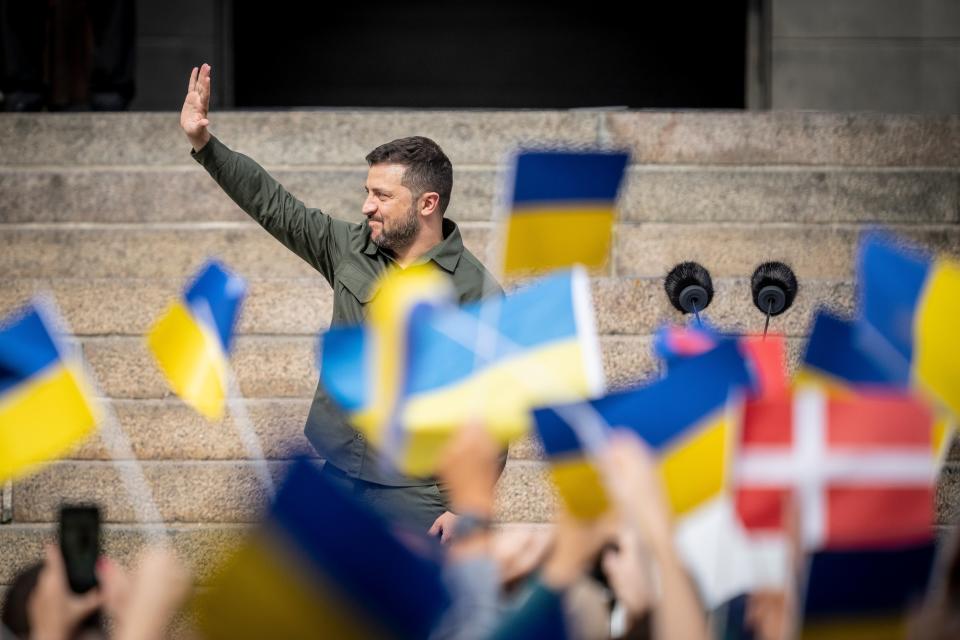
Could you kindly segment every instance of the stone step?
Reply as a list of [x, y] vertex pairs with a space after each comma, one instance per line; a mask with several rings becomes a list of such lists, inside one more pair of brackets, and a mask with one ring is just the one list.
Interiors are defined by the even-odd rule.
[[[794, 167], [659, 166], [639, 165], [629, 171], [620, 203], [621, 220], [633, 222], [818, 222], [923, 223], [957, 222], [960, 176], [955, 170]], [[135, 223], [217, 221], [247, 221], [246, 217], [202, 169], [198, 167], [77, 169], [71, 168], [0, 168], [0, 222], [84, 222]], [[340, 218], [359, 220], [366, 170], [329, 166], [309, 169], [272, 169], [272, 174], [304, 203]], [[458, 221], [490, 221], [497, 212], [498, 173], [495, 169], [467, 168], [456, 170], [449, 216]]]
[[[133, 454], [137, 460], [242, 460], [250, 458], [236, 430], [236, 421], [229, 411], [222, 422], [212, 424], [177, 399], [146, 400], [112, 400], [107, 407], [116, 418], [128, 441]], [[307, 399], [242, 400], [249, 418], [249, 423], [259, 441], [266, 460], [288, 460], [299, 456], [318, 457], [302, 432], [310, 405]], [[110, 461], [111, 454], [98, 430], [65, 456], [66, 460], [91, 460]], [[542, 457], [542, 449], [536, 436], [531, 434], [510, 445], [510, 458], [539, 461]]]
[[[0, 222], [72, 222], [145, 223], [215, 221], [247, 222], [249, 218], [220, 189], [201, 166], [186, 167], [81, 169], [69, 168], [0, 168]], [[271, 174], [304, 203], [341, 219], [360, 221], [366, 175], [366, 165], [350, 168], [332, 166], [310, 169], [271, 169]], [[455, 172], [451, 217], [458, 221], [490, 220], [494, 201], [495, 170], [466, 168]]]
[[[256, 475], [255, 463], [244, 461], [144, 461], [140, 466], [161, 517], [166, 523], [250, 523], [258, 520], [266, 503], [266, 495]], [[136, 522], [136, 515], [131, 500], [124, 490], [120, 474], [133, 469], [131, 462], [59, 461], [48, 465], [35, 474], [13, 485], [13, 519], [15, 523], [40, 523], [57, 521], [61, 502], [95, 501], [100, 507], [103, 522], [120, 523]], [[553, 508], [554, 492], [547, 479], [542, 461], [509, 460], [497, 486], [497, 520], [505, 522], [542, 522], [547, 520]], [[281, 480], [288, 463], [271, 461], [266, 464], [276, 480]]]
[[[7, 278], [185, 278], [195, 272], [207, 256], [217, 256], [242, 276], [262, 278], [315, 278], [315, 270], [254, 224], [213, 223], [142, 227], [122, 225], [0, 225], [0, 272]], [[623, 277], [662, 278], [678, 261], [695, 260], [706, 266], [714, 277], [749, 277], [758, 263], [776, 259], [791, 264], [800, 280], [848, 280], [852, 276], [857, 239], [864, 226], [848, 224], [833, 225], [718, 223], [681, 224], [647, 223], [617, 225], [612, 264], [614, 274]], [[960, 252], [960, 226], [953, 224], [934, 225], [888, 225], [889, 230], [937, 251]], [[466, 246], [488, 265], [494, 265], [493, 232], [486, 223], [465, 223], [463, 233]]]
[[[185, 281], [177, 279], [146, 279], [12, 278], [0, 283], [0, 315], [10, 312], [35, 296], [46, 293], [53, 298], [73, 333], [83, 336], [116, 335], [143, 335], [182, 289]], [[251, 279], [237, 330], [238, 335], [314, 335], [328, 327], [332, 311], [332, 289], [318, 273], [311, 278], [269, 279]], [[664, 323], [684, 322], [682, 315], [671, 306], [664, 292], [662, 278], [593, 278], [591, 284], [598, 332], [602, 334], [651, 335]], [[806, 333], [814, 310], [822, 304], [839, 313], [851, 313], [854, 306], [854, 287], [847, 281], [803, 280], [793, 307], [771, 322], [777, 332], [798, 337]], [[711, 323], [733, 332], [754, 332], [762, 329], [763, 315], [752, 305], [749, 280], [745, 278], [718, 278], [714, 280], [715, 295], [710, 307], [703, 314]]]
[[[614, 250], [615, 272], [618, 276], [648, 277], [667, 273], [676, 263], [694, 259], [708, 269], [714, 277], [749, 277], [757, 265], [768, 260], [780, 260], [791, 265], [801, 283], [809, 279], [848, 280], [853, 274], [858, 237], [863, 228], [855, 225], [805, 225], [785, 224], [751, 225], [743, 223], [693, 224], [649, 223], [619, 226]], [[889, 225], [888, 229], [906, 239], [936, 251], [960, 253], [960, 228], [956, 225]]]
[[805, 164], [891, 166], [957, 166], [960, 162], [960, 150], [952, 142], [960, 131], [960, 116], [931, 117], [918, 115], [895, 116], [877, 113], [839, 113], [771, 111], [767, 112], [696, 112], [674, 113], [634, 112], [608, 113], [603, 122], [611, 143], [627, 145], [631, 149], [634, 162], [664, 164]]
[[[267, 164], [333, 164], [362, 165], [366, 154], [382, 143], [404, 136], [423, 135], [433, 138], [442, 146], [454, 164], [497, 164], [518, 142], [595, 144], [602, 114], [586, 112], [502, 111], [492, 112], [313, 111], [245, 112], [211, 114], [211, 131], [229, 145]], [[0, 165], [164, 165], [191, 164], [190, 146], [179, 127], [178, 114], [168, 113], [3, 115], [0, 119]]]
[[[133, 225], [96, 225], [66, 226], [0, 225], [0, 271], [5, 277], [50, 278], [150, 278], [165, 277], [184, 278], [194, 273], [209, 255], [218, 257], [241, 275], [263, 277], [316, 277], [315, 270], [254, 223], [214, 223], [210, 225], [179, 225], [144, 227]], [[490, 230], [483, 226], [463, 227], [464, 244], [484, 260]]]
[[[237, 339], [231, 361], [243, 395], [247, 398], [312, 398], [319, 376], [315, 364], [316, 340], [312, 337], [243, 336]], [[84, 355], [92, 370], [101, 393], [109, 398], [164, 398], [171, 394], [143, 339], [139, 337], [82, 338], [81, 343]], [[652, 352], [652, 338], [648, 336], [605, 336], [600, 339], [603, 364], [608, 381], [622, 385], [648, 376], [657, 369]]]
[[[768, 112], [521, 111], [328, 111], [242, 112], [212, 114], [211, 131], [227, 143], [269, 165], [361, 164], [368, 151], [389, 140], [408, 135], [426, 135], [438, 141], [455, 164], [498, 164], [516, 145], [595, 144], [629, 147], [637, 164], [801, 164], [890, 166], [960, 166], [960, 150], [954, 142], [960, 132], [960, 117], [866, 113]], [[185, 165], [191, 163], [188, 144], [178, 126], [177, 113], [149, 113], [3, 114], [0, 118], [0, 165]]]
[[[221, 422], [211, 423], [176, 398], [164, 400], [112, 400], [108, 405], [126, 436], [135, 457], [140, 460], [236, 460], [249, 458], [237, 431], [237, 424], [230, 411]], [[303, 427], [311, 402], [306, 399], [242, 400], [249, 419], [249, 424], [260, 443], [265, 457], [270, 460], [290, 459], [302, 455], [317, 457], [303, 433]], [[76, 460], [111, 460], [111, 455], [98, 431], [68, 454], [65, 458]]]

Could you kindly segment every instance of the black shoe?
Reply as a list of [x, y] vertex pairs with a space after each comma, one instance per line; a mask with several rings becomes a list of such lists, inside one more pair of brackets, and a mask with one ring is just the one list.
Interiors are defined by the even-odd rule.
[[5, 95], [5, 107], [8, 112], [33, 112], [42, 111], [44, 107], [44, 103], [42, 95], [35, 92], [15, 91]]
[[96, 111], [123, 111], [127, 109], [128, 104], [128, 100], [119, 93], [115, 92], [97, 92], [91, 94], [90, 105], [91, 110]]

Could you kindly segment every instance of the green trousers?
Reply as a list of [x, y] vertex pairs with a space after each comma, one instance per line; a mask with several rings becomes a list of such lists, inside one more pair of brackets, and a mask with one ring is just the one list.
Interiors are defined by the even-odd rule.
[[426, 532], [438, 517], [448, 509], [440, 490], [436, 484], [401, 487], [388, 486], [369, 482], [348, 476], [332, 464], [323, 464], [322, 474], [334, 484], [359, 501], [377, 511], [395, 523]]

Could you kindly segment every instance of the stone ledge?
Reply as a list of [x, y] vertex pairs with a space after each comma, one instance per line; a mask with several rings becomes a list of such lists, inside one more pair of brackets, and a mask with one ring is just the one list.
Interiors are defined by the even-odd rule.
[[[336, 164], [361, 165], [369, 151], [394, 138], [422, 134], [437, 141], [456, 166], [464, 164], [496, 164], [518, 144], [570, 143], [595, 144], [600, 114], [580, 111], [326, 111], [224, 112], [211, 114], [211, 131], [228, 145], [266, 165]], [[0, 165], [193, 165], [190, 148], [178, 124], [177, 113], [132, 113], [106, 114], [4, 114], [0, 120]]]
[[605, 133], [612, 144], [630, 147], [634, 163], [681, 164], [812, 164], [880, 166], [960, 166], [960, 150], [954, 142], [960, 135], [960, 116], [897, 115], [887, 114], [771, 111], [767, 112], [623, 112], [605, 114]]
[[[709, 270], [714, 278], [749, 277], [758, 264], [771, 260], [780, 260], [791, 265], [801, 283], [807, 280], [848, 280], [852, 277], [858, 237], [863, 227], [852, 225], [808, 225], [684, 224], [647, 223], [638, 225], [620, 225], [617, 230], [615, 250], [615, 274], [620, 277], [663, 277], [675, 264], [689, 260], [697, 261]], [[956, 254], [960, 248], [960, 229], [956, 225], [898, 226], [887, 227], [893, 232], [934, 251], [946, 251]]]

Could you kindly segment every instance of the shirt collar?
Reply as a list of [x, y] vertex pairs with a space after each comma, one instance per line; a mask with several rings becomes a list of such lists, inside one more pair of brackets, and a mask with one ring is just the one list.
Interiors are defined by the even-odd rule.
[[[458, 226], [450, 219], [444, 218], [442, 222], [442, 229], [443, 239], [420, 257], [415, 263], [420, 264], [425, 263], [431, 260], [438, 264], [441, 268], [450, 273], [454, 272], [464, 249], [461, 235]], [[363, 251], [367, 256], [372, 256], [382, 249], [371, 240], [368, 227], [366, 244]]]

